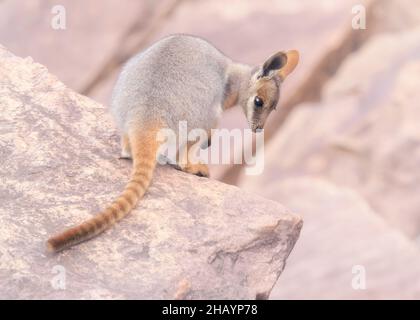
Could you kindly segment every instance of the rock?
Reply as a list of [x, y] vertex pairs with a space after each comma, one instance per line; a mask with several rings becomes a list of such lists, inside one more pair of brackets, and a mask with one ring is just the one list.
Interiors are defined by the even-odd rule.
[[5, 299], [92, 299], [96, 298], [189, 299], [244, 299], [267, 298], [281, 272], [299, 234], [303, 221], [277, 203], [243, 192], [237, 188], [215, 181], [186, 174], [169, 167], [157, 168], [151, 187], [137, 209], [115, 226], [98, 237], [57, 255], [47, 255], [44, 248], [47, 237], [89, 217], [120, 192], [128, 178], [130, 170], [130, 161], [118, 159], [119, 145], [115, 130], [104, 107], [68, 89], [42, 66], [34, 63], [31, 58], [22, 59], [13, 55], [0, 46], [0, 173], [1, 179], [0, 190], [0, 296]]
[[270, 299], [420, 299], [420, 257], [418, 248], [396, 229], [386, 223], [356, 191], [338, 186], [319, 178], [307, 177], [293, 177], [278, 181], [274, 181], [264, 187], [263, 194], [268, 197], [284, 203], [295, 212], [301, 214], [306, 224], [300, 238], [288, 260], [288, 266], [280, 278], [272, 292]]

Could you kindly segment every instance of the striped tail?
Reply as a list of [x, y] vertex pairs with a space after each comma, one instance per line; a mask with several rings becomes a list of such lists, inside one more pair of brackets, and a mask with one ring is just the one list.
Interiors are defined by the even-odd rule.
[[101, 233], [128, 214], [136, 205], [145, 193], [151, 181], [154, 169], [156, 165], [156, 153], [158, 148], [158, 144], [156, 140], [157, 129], [153, 130], [145, 130], [140, 134], [130, 136], [130, 146], [132, 151], [133, 167], [131, 178], [121, 195], [104, 210], [88, 220], [59, 234], [52, 237], [47, 241], [47, 249], [51, 252], [57, 252], [92, 238]]

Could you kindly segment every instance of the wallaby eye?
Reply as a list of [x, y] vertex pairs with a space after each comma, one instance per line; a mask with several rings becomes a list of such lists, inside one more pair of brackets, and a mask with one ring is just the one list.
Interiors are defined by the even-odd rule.
[[256, 107], [262, 107], [264, 105], [264, 101], [258, 96], [257, 95], [254, 99], [254, 103]]

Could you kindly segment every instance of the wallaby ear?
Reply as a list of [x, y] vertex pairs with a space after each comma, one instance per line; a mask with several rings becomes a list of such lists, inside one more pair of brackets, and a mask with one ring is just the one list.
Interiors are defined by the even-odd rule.
[[278, 74], [282, 81], [295, 69], [299, 61], [299, 52], [296, 50], [292, 50], [285, 53], [286, 57], [286, 63], [278, 70]]
[[275, 71], [278, 72], [281, 68], [285, 66], [287, 62], [287, 57], [286, 53], [282, 52], [277, 52], [268, 58], [264, 63], [262, 67], [262, 69], [261, 76], [266, 77], [264, 76], [268, 76], [271, 71]]
[[299, 61], [299, 53], [295, 50], [290, 50], [292, 51], [284, 52], [281, 51], [274, 54], [267, 59], [263, 64], [261, 76], [269, 76], [270, 72], [275, 71], [282, 81], [294, 70], [297, 65]]

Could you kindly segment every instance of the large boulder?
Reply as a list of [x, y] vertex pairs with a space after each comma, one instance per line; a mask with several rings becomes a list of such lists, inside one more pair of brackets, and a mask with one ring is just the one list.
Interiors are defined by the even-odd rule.
[[48, 255], [45, 251], [45, 242], [48, 236], [90, 217], [121, 191], [130, 172], [130, 161], [118, 159], [119, 145], [115, 129], [103, 106], [68, 89], [42, 66], [34, 63], [31, 58], [20, 59], [0, 47], [0, 160], [0, 226], [0, 298], [109, 298], [244, 299], [267, 298], [285, 265], [285, 261], [299, 236], [302, 220], [289, 212], [279, 204], [215, 181], [186, 174], [169, 167], [157, 167], [151, 187], [137, 209], [110, 230], [96, 238], [56, 255]]

